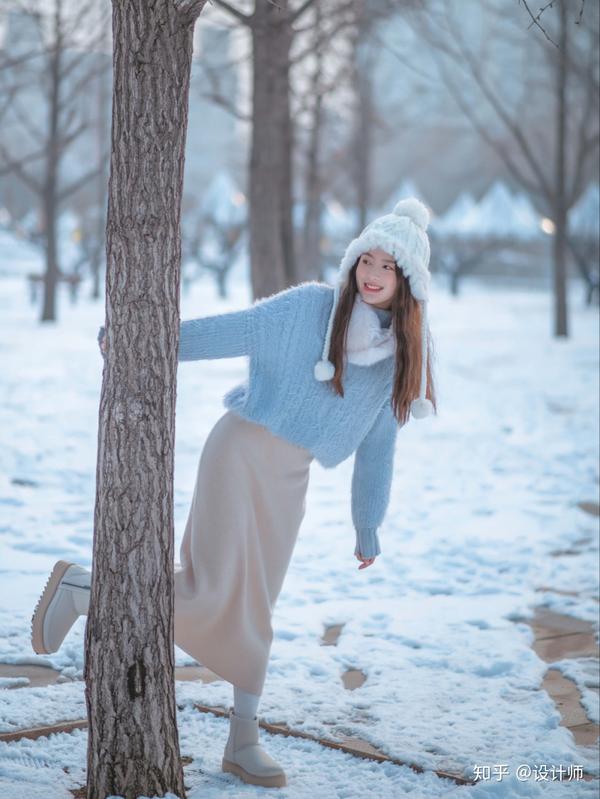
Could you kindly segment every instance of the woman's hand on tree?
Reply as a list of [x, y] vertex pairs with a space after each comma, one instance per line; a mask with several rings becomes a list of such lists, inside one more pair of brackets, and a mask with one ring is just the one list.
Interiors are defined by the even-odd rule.
[[366, 568], [371, 565], [375, 561], [376, 557], [367, 558], [363, 558], [361, 555], [357, 554], [355, 556], [358, 560], [362, 561], [361, 565], [359, 565], [358, 569], [360, 570]]
[[107, 347], [107, 341], [105, 331], [105, 327], [101, 326], [99, 330], [97, 338], [101, 354], [104, 359], [106, 357]]

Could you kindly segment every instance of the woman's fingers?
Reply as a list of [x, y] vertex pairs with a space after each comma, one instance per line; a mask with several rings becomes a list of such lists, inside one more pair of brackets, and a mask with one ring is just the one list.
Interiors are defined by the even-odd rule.
[[107, 347], [105, 331], [105, 326], [100, 326], [98, 334], [97, 339], [102, 356], [106, 353], [106, 347]]
[[356, 556], [358, 560], [362, 561], [358, 568], [363, 569], [367, 567], [372, 564], [375, 560], [375, 557], [369, 558], [364, 558], [361, 556], [357, 554]]

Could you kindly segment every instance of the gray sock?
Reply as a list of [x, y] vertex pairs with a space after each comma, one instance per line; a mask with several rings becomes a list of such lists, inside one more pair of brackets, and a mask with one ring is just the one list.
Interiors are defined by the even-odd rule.
[[248, 719], [253, 719], [256, 715], [261, 695], [252, 694], [245, 691], [234, 685], [234, 712], [236, 716]]

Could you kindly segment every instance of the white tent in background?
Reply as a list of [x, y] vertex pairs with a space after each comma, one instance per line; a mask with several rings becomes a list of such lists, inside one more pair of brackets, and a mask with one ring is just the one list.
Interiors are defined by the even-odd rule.
[[456, 225], [456, 234], [466, 238], [493, 239], [510, 239], [522, 241], [530, 241], [540, 237], [539, 217], [528, 198], [522, 194], [513, 196], [507, 186], [501, 181], [496, 181], [476, 205], [471, 208]]
[[433, 218], [431, 222], [431, 228], [433, 232], [441, 236], [447, 236], [455, 234], [458, 226], [466, 215], [475, 207], [476, 203], [472, 195], [467, 192], [462, 192], [442, 216]]
[[200, 210], [203, 217], [208, 217], [221, 227], [228, 227], [244, 223], [247, 213], [246, 199], [226, 170], [219, 170], [203, 192]]
[[575, 205], [570, 210], [568, 216], [569, 227], [572, 232], [588, 240], [595, 240], [600, 238], [600, 184], [596, 183], [590, 183]]

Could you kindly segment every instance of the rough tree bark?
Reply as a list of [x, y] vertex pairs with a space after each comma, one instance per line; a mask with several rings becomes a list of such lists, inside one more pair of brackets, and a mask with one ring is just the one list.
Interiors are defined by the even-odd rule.
[[289, 91], [289, 57], [292, 40], [292, 32], [288, 20], [288, 0], [281, 0], [276, 4], [263, 0], [256, 0], [251, 30], [253, 45], [253, 118], [250, 165], [249, 198], [250, 251], [253, 292], [255, 298], [268, 295], [294, 283], [296, 275], [293, 241], [292, 214], [292, 134]]
[[108, 350], [100, 402], [91, 599], [86, 629], [85, 674], [88, 718], [87, 799], [103, 799], [112, 793], [131, 799], [143, 795], [185, 794], [179, 752], [174, 685], [173, 614], [173, 477], [180, 268], [180, 217], [193, 29], [205, 0], [113, 2], [113, 101], [107, 235], [106, 320]]

